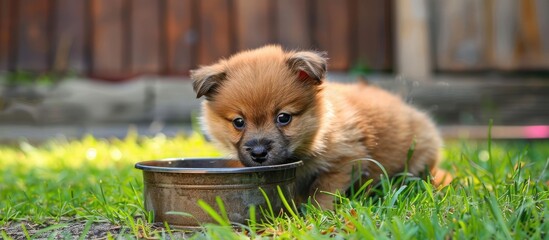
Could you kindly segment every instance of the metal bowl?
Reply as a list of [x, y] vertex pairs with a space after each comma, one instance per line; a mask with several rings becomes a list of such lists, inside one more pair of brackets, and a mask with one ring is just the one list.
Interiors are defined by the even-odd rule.
[[[260, 188], [265, 192], [275, 213], [284, 208], [276, 186], [279, 186], [288, 202], [295, 197], [295, 178], [296, 168], [302, 165], [302, 161], [279, 165], [252, 167], [243, 167], [240, 161], [218, 158], [188, 158], [186, 159], [170, 159], [140, 162], [135, 165], [136, 168], [143, 170], [145, 210], [153, 212], [155, 222], [166, 222], [174, 227], [190, 228], [197, 227], [204, 223], [212, 223], [216, 222], [196, 203], [201, 199], [218, 211], [218, 205], [215, 198], [219, 196], [224, 203], [229, 220], [233, 223], [246, 224], [250, 216], [249, 209], [252, 205], [256, 206], [257, 219], [261, 218], [259, 208], [267, 209], [267, 202]], [[188, 218], [187, 213], [193, 216]]]

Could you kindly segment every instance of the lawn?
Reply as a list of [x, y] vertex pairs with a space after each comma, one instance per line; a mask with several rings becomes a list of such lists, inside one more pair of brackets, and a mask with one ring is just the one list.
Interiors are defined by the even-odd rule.
[[46, 143], [35, 145], [23, 141], [16, 145], [0, 146], [0, 238], [81, 238], [173, 238], [182, 237], [220, 239], [240, 239], [264, 237], [311, 239], [332, 238], [349, 239], [543, 239], [549, 238], [549, 191], [548, 185], [549, 141], [448, 141], [445, 146], [443, 167], [456, 176], [451, 185], [438, 190], [428, 182], [415, 178], [384, 180], [376, 193], [367, 197], [360, 194], [343, 198], [334, 212], [315, 208], [310, 205], [300, 206], [300, 216], [271, 216], [268, 222], [254, 222], [248, 227], [235, 228], [213, 224], [204, 226], [203, 231], [187, 233], [151, 224], [150, 215], [143, 210], [141, 172], [133, 167], [137, 161], [170, 157], [199, 156], [221, 156], [218, 152], [199, 135], [168, 137], [161, 135], [154, 137], [140, 137], [130, 132], [126, 139], [96, 139], [90, 136], [79, 140], [53, 139]]

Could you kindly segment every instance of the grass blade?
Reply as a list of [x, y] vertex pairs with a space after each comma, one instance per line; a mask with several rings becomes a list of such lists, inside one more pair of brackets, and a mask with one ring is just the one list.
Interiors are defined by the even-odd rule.
[[409, 163], [412, 158], [415, 151], [416, 145], [416, 138], [412, 139], [412, 142], [407, 152], [407, 157], [406, 161], [405, 168], [404, 172], [407, 173], [408, 171]]
[[251, 235], [251, 239], [255, 239], [257, 230], [257, 225], [256, 227], [257, 222], [256, 217], [256, 209], [255, 205], [251, 205], [249, 208], [249, 213], [250, 217], [248, 223], [250, 230]]
[[365, 194], [366, 189], [370, 186], [373, 181], [373, 179], [370, 179], [365, 182], [367, 183], [362, 184], [362, 185], [356, 192], [352, 197], [351, 199], [357, 199], [359, 195], [364, 194]]
[[198, 201], [198, 205], [211, 217], [220, 225], [223, 226], [230, 226], [230, 223], [227, 221], [220, 215], [207, 203], [201, 199], [199, 200]]
[[167, 234], [168, 232], [169, 239], [175, 239], [173, 235], [172, 231], [168, 223], [166, 222], [164, 222], [164, 226], [166, 230]]
[[225, 221], [229, 223], [230, 221], [228, 216], [227, 213], [225, 206], [222, 199], [218, 196], [216, 198], [216, 202], [218, 205], [218, 207], [222, 217], [223, 217]]
[[400, 195], [407, 187], [408, 186], [404, 185], [400, 187], [393, 195], [388, 206], [391, 207], [393, 207], [397, 201], [399, 196], [400, 196]]
[[260, 187], [259, 188], [259, 189], [263, 196], [267, 205], [268, 210], [270, 215], [268, 216], [273, 219], [275, 218], [274, 210], [273, 209], [269, 198], [265, 191]]
[[351, 215], [347, 213], [343, 213], [346, 219], [352, 223], [356, 229], [361, 235], [360, 238], [365, 239], [376, 239], [374, 235], [370, 231], [365, 228], [365, 226], [369, 226], [371, 230], [372, 229], [371, 222], [366, 223], [368, 224], [360, 223], [356, 218]]
[[45, 228], [41, 229], [37, 231], [33, 234], [33, 238], [34, 240], [35, 236], [39, 236], [40, 234], [55, 230], [67, 227], [70, 224], [66, 223], [62, 223], [64, 224], [57, 224], [49, 226]]
[[79, 237], [79, 240], [82, 240], [87, 239], [87, 235], [91, 228], [91, 226], [93, 222], [91, 219], [87, 221], [84, 227], [82, 232]]
[[290, 206], [280, 187], [281, 186], [277, 186], [277, 190], [280, 198], [283, 204], [287, 210], [295, 219], [299, 219], [299, 216], [295, 213], [294, 209]]
[[27, 240], [30, 240], [31, 238], [29, 234], [27, 229], [26, 228], [25, 224], [23, 223], [21, 223], [21, 226], [23, 233], [25, 236]]
[[501, 209], [500, 209], [496, 200], [493, 195], [488, 196], [490, 197], [485, 196], [484, 199], [488, 204], [490, 208], [489, 208], [492, 214], [496, 220], [504, 234], [507, 240], [508, 239], [512, 239], [511, 234], [504, 220]]
[[195, 218], [194, 217], [192, 214], [184, 212], [173, 211], [170, 211], [166, 212], [166, 214], [171, 215], [175, 215], [185, 217]]
[[0, 237], [1, 235], [2, 239], [7, 240], [11, 240], [14, 239], [7, 235], [7, 234], [3, 229], [0, 233]]
[[542, 171], [537, 180], [537, 182], [541, 182], [543, 180], [542, 178], [546, 176], [545, 173], [549, 166], [549, 157], [548, 157], [545, 164], [544, 169], [543, 167]]

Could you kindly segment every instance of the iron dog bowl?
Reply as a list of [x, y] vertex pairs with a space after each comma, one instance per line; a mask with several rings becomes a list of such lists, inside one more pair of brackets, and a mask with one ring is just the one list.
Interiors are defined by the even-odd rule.
[[215, 223], [214, 219], [199, 205], [197, 201], [202, 200], [217, 211], [219, 206], [216, 200], [217, 196], [222, 200], [228, 217], [231, 223], [246, 224], [250, 216], [249, 209], [253, 204], [256, 208], [257, 219], [260, 219], [259, 208], [268, 209], [267, 201], [261, 190], [263, 190], [275, 212], [283, 208], [283, 203], [278, 193], [277, 186], [281, 188], [285, 198], [289, 201], [295, 197], [295, 178], [296, 168], [302, 165], [301, 161], [286, 164], [254, 167], [243, 167], [239, 161], [219, 158], [187, 158], [185, 159], [170, 159], [139, 162], [134, 166], [138, 169], [143, 170], [145, 210], [153, 212], [155, 222], [166, 222], [174, 227], [187, 228], [199, 227], [203, 223]]

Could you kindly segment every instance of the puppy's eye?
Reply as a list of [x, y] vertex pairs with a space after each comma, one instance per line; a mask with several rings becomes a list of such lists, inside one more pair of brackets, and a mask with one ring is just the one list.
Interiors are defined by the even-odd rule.
[[277, 125], [283, 126], [289, 124], [292, 118], [292, 116], [290, 114], [286, 113], [281, 113], [277, 116], [276, 121], [279, 124]]
[[242, 130], [245, 126], [245, 122], [243, 118], [234, 118], [232, 122], [234, 127], [239, 130]]

